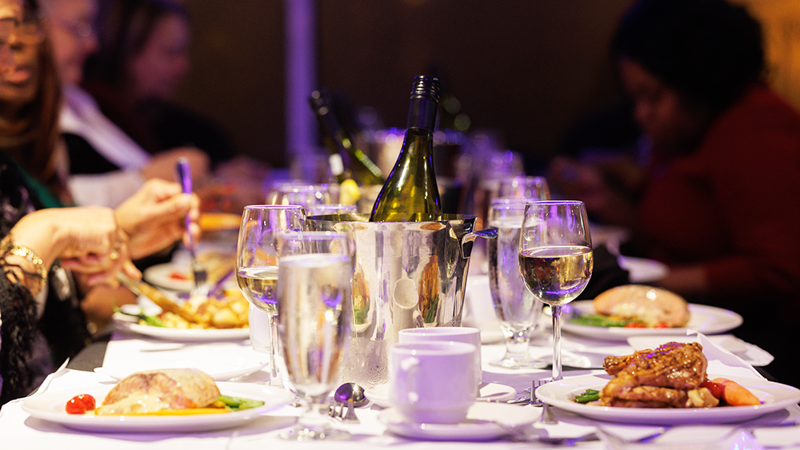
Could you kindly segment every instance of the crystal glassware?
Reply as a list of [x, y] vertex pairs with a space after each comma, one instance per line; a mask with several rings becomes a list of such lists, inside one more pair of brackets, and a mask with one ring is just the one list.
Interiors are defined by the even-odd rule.
[[270, 195], [267, 200], [269, 204], [280, 205], [298, 205], [307, 208], [315, 205], [330, 204], [333, 198], [332, 190], [332, 186], [327, 184], [312, 184], [296, 181], [284, 182], [276, 184], [274, 191]]
[[553, 326], [553, 341], [554, 345], [552, 371], [553, 381], [562, 380], [560, 340], [561, 336], [560, 321], [561, 307], [575, 299], [585, 288], [591, 276], [593, 268], [593, 255], [591, 238], [586, 210], [582, 201], [537, 201], [529, 203], [526, 207], [519, 241], [519, 267], [527, 288], [539, 299], [551, 306]]
[[519, 198], [537, 200], [550, 200], [550, 193], [548, 185], [544, 177], [533, 176], [519, 176], [515, 177], [501, 179], [498, 189], [497, 198]]
[[546, 364], [533, 360], [529, 354], [530, 337], [535, 329], [541, 314], [543, 305], [526, 287], [519, 269], [519, 238], [528, 199], [492, 199], [489, 211], [489, 226], [497, 229], [497, 238], [488, 240], [488, 255], [490, 288], [493, 306], [506, 340], [506, 354], [499, 360], [490, 362], [490, 364], [510, 369], [543, 368]]
[[328, 232], [283, 233], [279, 238], [280, 252], [278, 295], [278, 325], [281, 354], [279, 361], [285, 381], [300, 397], [306, 408], [293, 429], [280, 435], [283, 439], [298, 440], [340, 439], [350, 437], [348, 432], [331, 427], [331, 419], [327, 414], [327, 398], [335, 388], [340, 378], [351, 332], [352, 312], [352, 290], [354, 242], [347, 234]]
[[[302, 206], [258, 205], [251, 205], [244, 208], [239, 234], [237, 253], [237, 282], [243, 294], [253, 306], [269, 315], [269, 329], [271, 346], [270, 353], [270, 363], [272, 382], [281, 382], [277, 372], [276, 355], [278, 350], [277, 327], [277, 307], [278, 253], [277, 238], [279, 233], [292, 230], [302, 231], [304, 224], [304, 210]], [[259, 331], [254, 325], [251, 329], [251, 335]], [[258, 340], [254, 336], [253, 343]]]

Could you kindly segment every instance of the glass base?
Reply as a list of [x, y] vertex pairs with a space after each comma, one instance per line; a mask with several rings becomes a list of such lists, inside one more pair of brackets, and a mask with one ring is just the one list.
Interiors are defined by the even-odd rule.
[[489, 365], [513, 370], [524, 369], [542, 369], [547, 368], [550, 364], [531, 359], [518, 359], [505, 357], [497, 361], [489, 362]]
[[352, 435], [347, 431], [326, 427], [319, 429], [311, 429], [298, 424], [290, 430], [284, 432], [279, 435], [281, 439], [285, 440], [296, 441], [323, 440], [348, 440]]

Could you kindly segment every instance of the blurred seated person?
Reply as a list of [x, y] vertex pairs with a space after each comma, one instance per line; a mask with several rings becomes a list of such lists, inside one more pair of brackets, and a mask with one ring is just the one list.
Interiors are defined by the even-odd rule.
[[145, 180], [155, 178], [175, 180], [175, 164], [180, 157], [186, 157], [190, 162], [194, 179], [198, 184], [208, 174], [209, 158], [205, 153], [193, 147], [176, 148], [156, 155], [152, 155], [103, 114], [97, 102], [79, 86], [83, 76], [83, 67], [87, 57], [98, 49], [94, 26], [98, 6], [96, 0], [42, 0], [48, 21], [57, 71], [63, 87], [63, 103], [60, 115], [60, 128], [68, 152], [69, 190], [76, 203], [82, 205], [99, 205], [115, 207], [141, 187]]
[[[60, 84], [57, 78], [50, 40], [39, 23], [40, 19], [36, 2], [28, 0], [22, 23], [10, 44], [15, 64], [4, 79], [0, 80], [0, 151], [21, 167], [28, 183], [27, 189], [36, 197], [36, 209], [66, 206], [75, 204], [67, 185], [68, 176], [64, 170], [64, 152], [59, 140], [58, 117], [59, 112]], [[109, 322], [114, 306], [134, 302], [136, 297], [124, 288], [113, 289], [98, 287], [83, 297], [81, 304], [93, 331], [102, 331]], [[144, 203], [140, 212], [129, 208], [129, 217], [152, 214], [151, 220], [162, 220], [158, 216], [163, 211], [146, 209], [158, 204], [161, 209], [169, 207], [170, 203], [160, 203], [166, 200], [179, 201], [180, 188], [177, 184], [153, 181], [142, 186], [133, 197]], [[174, 234], [165, 236], [169, 240], [166, 246], [137, 254], [133, 257], [142, 268], [145, 257], [157, 250], [167, 250], [176, 239]], [[186, 212], [186, 208], [182, 206], [178, 212], [168, 220], [180, 219], [180, 211]], [[119, 206], [117, 210], [125, 210], [123, 205], [132, 203], [128, 201]]]
[[225, 132], [214, 122], [173, 103], [177, 89], [188, 73], [190, 66], [189, 54], [191, 35], [188, 12], [183, 4], [170, 0], [101, 0], [97, 22], [102, 25], [98, 30], [98, 50], [87, 59], [82, 85], [97, 101], [103, 113], [151, 154], [177, 147], [192, 146], [202, 149], [209, 157], [213, 165], [230, 159], [234, 154], [231, 142]]
[[[65, 204], [47, 186], [63, 184], [57, 172], [47, 179], [39, 178], [40, 174], [49, 174], [45, 167], [56, 158], [56, 147], [43, 145], [41, 154], [36, 153], [42, 136], [52, 136], [53, 121], [43, 120], [57, 115], [57, 82], [49, 84], [56, 90], [30, 89], [30, 84], [40, 87], [48, 83], [35, 68], [44, 61], [40, 58], [25, 59], [27, 46], [48, 45], [39, 33], [35, 0], [25, 0], [24, 16], [20, 7], [18, 25], [10, 29], [7, 40], [0, 36], [0, 115], [3, 121], [0, 166], [0, 257], [5, 276], [0, 277], [0, 312], [2, 323], [0, 358], [0, 375], [3, 379], [1, 402], [27, 394], [45, 375], [66, 358], [73, 356], [91, 339], [85, 322], [90, 312], [104, 308], [109, 311], [116, 295], [127, 290], [118, 288], [113, 274], [123, 266], [130, 276], [140, 276], [129, 259], [138, 259], [171, 246], [184, 235], [184, 217], [188, 213], [193, 221], [190, 232], [198, 236], [198, 197], [184, 195], [177, 183], [151, 180], [115, 210], [104, 208], [56, 208]], [[14, 108], [12, 99], [27, 90], [33, 97], [24, 108]], [[0, 24], [3, 24], [6, 2], [21, 6], [20, 1], [0, 0]], [[15, 156], [29, 156], [36, 152], [35, 157], [16, 161]]]
[[670, 264], [670, 274], [657, 283], [690, 299], [738, 311], [745, 321], [735, 334], [762, 347], [777, 357], [767, 370], [779, 380], [800, 385], [800, 365], [791, 345], [777, 338], [777, 329], [794, 327], [800, 308], [800, 235], [796, 231], [800, 218], [795, 199], [800, 198], [800, 114], [763, 83], [764, 55], [760, 25], [742, 8], [720, 0], [642, 0], [635, 2], [623, 18], [613, 40], [612, 52], [622, 84], [634, 103], [634, 116], [651, 144], [643, 175], [634, 178], [625, 195], [618, 195], [620, 184], [611, 189], [596, 166], [556, 162], [552, 179], [567, 170], [577, 174], [573, 193], [586, 192], [587, 206], [596, 215], [630, 227], [642, 254]]

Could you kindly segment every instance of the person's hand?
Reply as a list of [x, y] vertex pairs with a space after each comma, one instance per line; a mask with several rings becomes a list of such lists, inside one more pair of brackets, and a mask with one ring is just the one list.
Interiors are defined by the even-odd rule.
[[116, 209], [115, 214], [120, 227], [130, 238], [128, 245], [131, 252], [131, 257], [135, 260], [149, 255], [167, 247], [183, 237], [189, 239], [184, 233], [185, 229], [185, 217], [188, 212], [192, 222], [188, 231], [195, 239], [199, 239], [200, 229], [197, 223], [199, 216], [199, 198], [195, 195], [183, 195], [180, 184], [154, 179], [146, 182], [144, 186]]
[[182, 147], [159, 153], [153, 157], [147, 166], [142, 169], [141, 174], [146, 179], [158, 178], [163, 180], [172, 181], [176, 179], [176, 164], [181, 157], [186, 158], [191, 168], [192, 180], [195, 185], [200, 185], [202, 181], [208, 178], [210, 170], [210, 160], [207, 154], [201, 150], [191, 147]]
[[61, 258], [63, 267], [85, 275], [85, 283], [90, 286], [101, 284], [117, 286], [116, 273], [122, 271], [130, 276], [138, 279], [142, 276], [131, 262], [127, 245], [128, 237], [117, 225], [113, 210], [99, 207], [78, 207], [74, 208], [54, 208], [37, 211], [23, 217], [11, 231], [14, 243], [30, 248], [42, 259], [48, 268], [56, 258]]

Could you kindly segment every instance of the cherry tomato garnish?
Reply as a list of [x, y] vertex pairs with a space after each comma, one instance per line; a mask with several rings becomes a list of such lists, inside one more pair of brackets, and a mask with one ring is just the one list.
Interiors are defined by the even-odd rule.
[[658, 322], [652, 327], [655, 328], [669, 328], [667, 324], [664, 322]]
[[624, 326], [627, 328], [643, 328], [645, 327], [643, 323], [639, 322], [631, 322], [627, 324]]
[[66, 412], [69, 414], [83, 414], [87, 411], [95, 410], [96, 403], [95, 399], [91, 395], [85, 394], [81, 394], [74, 397], [67, 402], [66, 407]]

